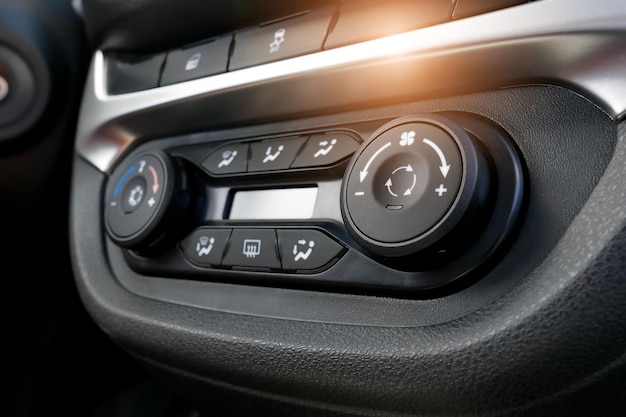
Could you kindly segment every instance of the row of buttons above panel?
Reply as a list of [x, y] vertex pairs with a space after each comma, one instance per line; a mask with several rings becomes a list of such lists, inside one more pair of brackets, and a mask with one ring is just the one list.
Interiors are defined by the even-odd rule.
[[353, 154], [359, 148], [359, 143], [348, 133], [322, 133], [309, 136], [300, 136], [284, 138], [243, 142], [234, 142], [223, 146], [214, 151], [203, 161], [202, 166], [212, 174], [235, 174], [249, 172], [273, 171], [300, 168], [311, 168], [334, 165]]
[[202, 227], [193, 232], [181, 242], [180, 247], [186, 258], [195, 265], [204, 268], [225, 268], [278, 271], [289, 271], [305, 273], [316, 272], [329, 266], [345, 252], [345, 248], [326, 234], [315, 229], [223, 228]]
[[110, 56], [107, 62], [108, 76], [108, 89], [111, 94], [128, 93], [214, 75], [309, 53], [321, 51], [335, 8], [325, 8], [308, 12], [272, 23], [215, 38], [207, 41], [165, 53], [142, 57]]
[[436, 0], [393, 0], [382, 2], [375, 0], [352, 0], [342, 2], [337, 14], [336, 23], [332, 24], [336, 9], [329, 7], [310, 11], [229, 34], [165, 53], [143, 56], [110, 55], [108, 61], [108, 89], [111, 94], [128, 93], [209, 76], [311, 53], [440, 23], [455, 19], [523, 3], [528, 0], [460, 0], [456, 2]]

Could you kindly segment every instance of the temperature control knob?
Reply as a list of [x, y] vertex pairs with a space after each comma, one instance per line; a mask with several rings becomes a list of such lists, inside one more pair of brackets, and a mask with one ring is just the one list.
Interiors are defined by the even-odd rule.
[[354, 156], [345, 176], [342, 192], [342, 210], [345, 223], [355, 240], [372, 253], [386, 257], [401, 257], [425, 251], [447, 249], [462, 241], [473, 240], [468, 234], [487, 214], [494, 181], [491, 177], [489, 158], [482, 149], [480, 142], [454, 121], [438, 116], [398, 118], [385, 125], [375, 132]]
[[105, 204], [105, 220], [107, 233], [118, 246], [143, 251], [159, 247], [159, 243], [163, 242], [172, 228], [167, 225], [180, 219], [189, 204], [189, 199], [184, 172], [166, 153], [157, 150], [144, 153], [121, 164], [113, 173], [106, 191]]

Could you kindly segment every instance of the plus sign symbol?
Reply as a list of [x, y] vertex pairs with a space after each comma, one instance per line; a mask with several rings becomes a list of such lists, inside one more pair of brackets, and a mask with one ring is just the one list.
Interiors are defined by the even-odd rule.
[[439, 195], [437, 196], [442, 197], [448, 190], [449, 189], [445, 188], [443, 184], [440, 184], [438, 188], [435, 189], [435, 192]]

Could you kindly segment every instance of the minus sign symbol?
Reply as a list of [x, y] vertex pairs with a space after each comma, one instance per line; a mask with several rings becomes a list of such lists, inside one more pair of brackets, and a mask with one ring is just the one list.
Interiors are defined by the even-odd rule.
[[355, 196], [362, 196], [366, 194], [363, 192], [355, 192]]

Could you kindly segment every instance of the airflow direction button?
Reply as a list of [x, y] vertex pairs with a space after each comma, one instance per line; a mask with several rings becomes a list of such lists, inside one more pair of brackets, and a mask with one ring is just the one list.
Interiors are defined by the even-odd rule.
[[227, 245], [231, 233], [231, 229], [199, 228], [182, 241], [180, 246], [186, 258], [196, 265], [204, 267], [213, 266], [218, 266], [221, 264], [223, 253]]
[[230, 174], [246, 172], [248, 155], [248, 143], [232, 143], [219, 148], [202, 162], [202, 166], [210, 172], [214, 174]]
[[306, 139], [305, 137], [295, 137], [291, 138], [252, 142], [250, 146], [251, 150], [250, 159], [248, 165], [248, 172], [263, 171], [281, 170], [289, 168], [299, 150], [302, 146]]
[[332, 165], [344, 159], [352, 154], [358, 149], [359, 143], [350, 135], [343, 133], [323, 133], [310, 136], [305, 146], [291, 166], [293, 168], [300, 168]]

